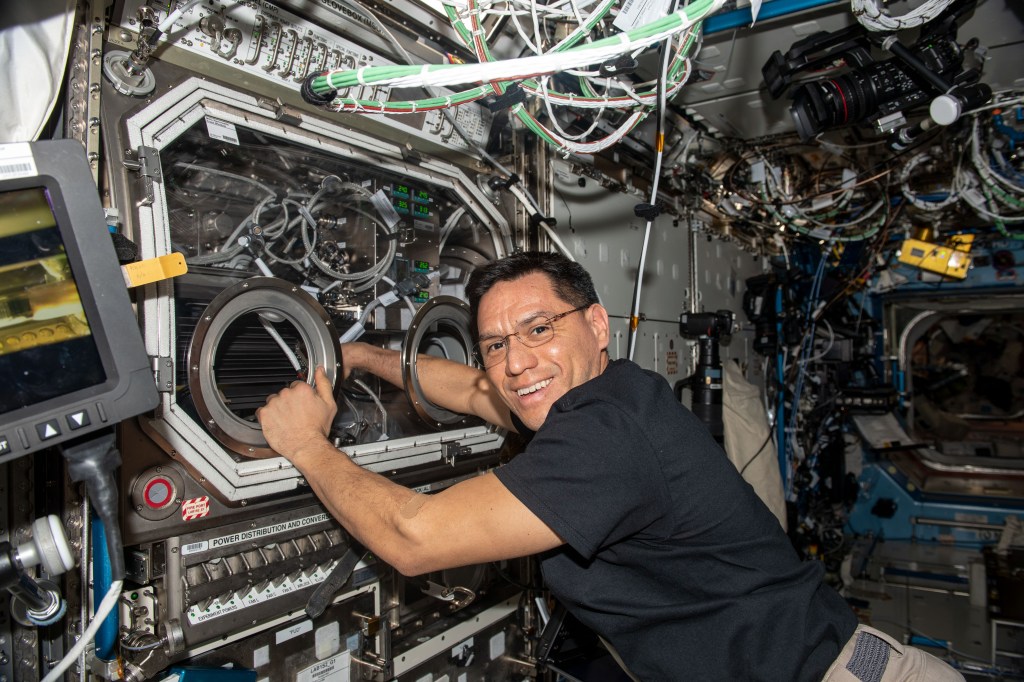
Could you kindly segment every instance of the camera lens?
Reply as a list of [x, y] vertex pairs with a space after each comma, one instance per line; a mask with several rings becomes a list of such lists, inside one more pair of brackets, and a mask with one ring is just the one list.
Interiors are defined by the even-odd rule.
[[834, 78], [802, 84], [795, 89], [793, 95], [793, 103], [790, 110], [795, 122], [798, 133], [802, 141], [807, 141], [826, 129], [860, 121], [876, 108], [877, 100], [870, 76], [860, 72], [851, 72]]

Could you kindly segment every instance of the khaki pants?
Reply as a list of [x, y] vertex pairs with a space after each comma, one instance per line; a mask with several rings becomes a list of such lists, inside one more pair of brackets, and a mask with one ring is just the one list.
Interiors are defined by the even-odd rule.
[[938, 658], [916, 648], [902, 644], [879, 630], [860, 624], [822, 680], [826, 682], [963, 682], [964, 678], [960, 673]]

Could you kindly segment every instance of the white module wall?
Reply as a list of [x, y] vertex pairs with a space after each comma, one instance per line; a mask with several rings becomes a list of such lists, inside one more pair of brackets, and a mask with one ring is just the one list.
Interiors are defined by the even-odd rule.
[[[732, 244], [714, 238], [709, 243], [705, 235], [690, 228], [686, 220], [663, 214], [654, 222], [647, 254], [640, 306], [641, 317], [633, 359], [640, 365], [663, 375], [672, 385], [693, 371], [695, 341], [679, 335], [679, 315], [685, 311], [733, 310], [738, 323], [745, 323], [742, 307], [745, 279], [761, 272], [761, 262]], [[613, 359], [627, 356], [628, 323], [635, 279], [641, 255], [646, 221], [635, 216], [634, 205], [648, 200], [635, 195], [611, 191], [601, 186], [595, 179], [579, 174], [564, 160], [551, 161], [552, 215], [557, 221], [556, 232], [575, 257], [593, 275], [599, 296], [612, 318], [612, 338], [608, 352]], [[722, 361], [734, 357], [749, 365], [750, 342], [743, 331], [722, 347]]]

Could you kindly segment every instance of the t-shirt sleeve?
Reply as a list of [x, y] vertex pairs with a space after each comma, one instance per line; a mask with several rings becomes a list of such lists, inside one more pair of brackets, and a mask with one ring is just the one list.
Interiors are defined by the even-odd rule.
[[504, 485], [537, 516], [587, 560], [602, 547], [641, 532], [654, 521], [665, 507], [667, 492], [653, 448], [632, 417], [616, 406], [600, 400], [593, 400], [567, 411], [553, 409], [524, 452], [495, 472]]

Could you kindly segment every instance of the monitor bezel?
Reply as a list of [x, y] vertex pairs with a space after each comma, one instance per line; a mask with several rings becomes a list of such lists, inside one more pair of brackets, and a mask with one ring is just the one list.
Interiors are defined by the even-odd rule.
[[[73, 140], [52, 140], [17, 144], [26, 145], [36, 166], [33, 174], [0, 179], [0, 192], [30, 189], [45, 190], [59, 232], [105, 376], [105, 380], [65, 394], [0, 414], [0, 433], [10, 442], [11, 452], [0, 456], [0, 462], [75, 438], [154, 408], [159, 401], [154, 376], [106, 221], [92, 173], [81, 144]], [[39, 437], [35, 426], [54, 418], [61, 420], [61, 435], [44, 440]], [[83, 409], [87, 410], [91, 424], [76, 430], [69, 429], [65, 416]]]

